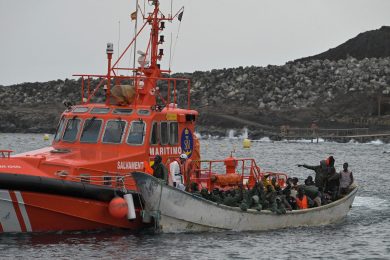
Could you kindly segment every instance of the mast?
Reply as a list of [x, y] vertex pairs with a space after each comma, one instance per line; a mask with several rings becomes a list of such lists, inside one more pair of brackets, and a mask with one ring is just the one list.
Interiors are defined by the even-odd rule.
[[[180, 22], [184, 7], [180, 8], [174, 16], [171, 12], [167, 17], [160, 11], [160, 0], [147, 0], [153, 8], [148, 14], [142, 13], [144, 23], [135, 33], [134, 37], [115, 62], [111, 63], [113, 51], [113, 43], [107, 44], [107, 74], [103, 75], [89, 74], [77, 74], [73, 76], [90, 77], [95, 77], [104, 78], [106, 93], [106, 105], [110, 104], [111, 87], [112, 85], [111, 79], [115, 79], [114, 84], [120, 83], [123, 79], [128, 79], [134, 82], [135, 92], [135, 99], [131, 105], [135, 107], [139, 105], [144, 106], [152, 106], [156, 105], [156, 95], [160, 96], [157, 86], [157, 81], [164, 80], [168, 82], [168, 90], [171, 82], [174, 82], [172, 91], [176, 92], [176, 80], [160, 78], [162, 73], [170, 73], [170, 69], [166, 70], [161, 70], [159, 62], [162, 58], [164, 54], [164, 50], [160, 47], [165, 41], [164, 36], [159, 33], [165, 29], [165, 22], [174, 20], [176, 17]], [[135, 52], [136, 50], [136, 41], [141, 32], [150, 25], [150, 37], [145, 51], [138, 51], [136, 52], [140, 55], [137, 60], [139, 64], [136, 65], [131, 68], [121, 68], [118, 64], [124, 56], [130, 49], [133, 45]], [[132, 71], [134, 75], [125, 77], [119, 74], [121, 70]], [[100, 82], [92, 94], [88, 96], [87, 103], [96, 92], [104, 83]], [[137, 2], [136, 13], [140, 9]], [[174, 103], [177, 97], [174, 94]], [[168, 100], [162, 100], [165, 102], [170, 100], [168, 95]], [[190, 84], [188, 82], [188, 90]]]
[[[162, 58], [162, 48], [161, 51], [161, 55], [160, 57], [158, 52], [159, 38], [158, 40], [160, 28], [162, 31], [165, 27], [165, 26], [164, 22], [161, 22], [161, 28], [160, 25], [160, 20], [158, 16], [159, 10], [159, 2], [158, 0], [154, 0], [153, 3], [155, 6], [154, 11], [152, 15], [152, 19], [151, 40], [151, 69], [159, 69], [157, 65], [157, 60]], [[164, 18], [162, 15], [162, 19]]]

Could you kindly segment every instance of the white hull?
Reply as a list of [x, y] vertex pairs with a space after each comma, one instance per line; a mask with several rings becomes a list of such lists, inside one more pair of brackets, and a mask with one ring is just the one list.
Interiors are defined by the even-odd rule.
[[161, 232], [186, 232], [209, 231], [227, 230], [240, 231], [256, 231], [276, 229], [291, 227], [312, 226], [324, 225], [337, 222], [344, 218], [347, 214], [352, 204], [357, 191], [357, 187], [347, 196], [339, 200], [324, 206], [320, 207], [303, 210], [291, 211], [283, 215], [278, 215], [270, 211], [266, 210], [259, 212], [255, 210], [249, 210], [244, 213], [241, 209], [218, 204], [166, 185], [161, 185], [158, 179], [146, 174], [137, 172], [132, 174], [135, 180], [145, 202], [145, 209], [151, 213], [159, 216], [158, 224]]

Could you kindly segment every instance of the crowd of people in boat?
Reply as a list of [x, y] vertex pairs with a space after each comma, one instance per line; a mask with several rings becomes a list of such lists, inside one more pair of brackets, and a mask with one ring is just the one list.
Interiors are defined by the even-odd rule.
[[206, 188], [199, 188], [199, 184], [194, 182], [190, 183], [189, 172], [189, 166], [191, 162], [184, 153], [178, 159], [170, 163], [169, 170], [162, 164], [160, 155], [155, 157], [153, 168], [153, 175], [163, 180], [169, 185], [173, 186], [179, 189], [191, 192], [195, 195], [214, 202], [220, 204], [232, 207], [238, 207], [242, 210], [254, 209], [258, 211], [265, 210], [269, 210], [278, 214], [284, 214], [288, 211], [318, 207], [332, 202], [348, 194], [354, 181], [353, 174], [348, 168], [348, 162], [343, 163], [343, 170], [337, 172], [334, 165], [336, 161], [332, 155], [325, 160], [321, 160], [319, 165], [312, 166], [304, 164], [298, 164], [297, 166], [315, 171], [315, 177], [309, 176], [301, 183], [297, 177], [287, 179], [286, 183], [281, 188], [276, 176], [269, 175], [265, 175], [250, 188], [249, 185], [240, 184], [236, 187], [231, 189], [224, 189], [214, 188], [211, 192]]

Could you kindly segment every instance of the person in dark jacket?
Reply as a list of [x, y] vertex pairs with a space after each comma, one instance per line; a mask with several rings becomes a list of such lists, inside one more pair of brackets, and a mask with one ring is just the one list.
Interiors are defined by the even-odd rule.
[[266, 188], [267, 190], [265, 196], [265, 200], [264, 202], [265, 204], [263, 208], [268, 208], [272, 210], [275, 206], [276, 208], [276, 197], [277, 195], [273, 188], [273, 187], [270, 183]]
[[326, 184], [325, 192], [329, 193], [332, 201], [333, 201], [337, 200], [339, 191], [340, 181], [340, 174], [336, 172], [334, 167], [332, 167], [331, 169], [330, 167], [330, 172], [329, 172]]
[[286, 190], [285, 195], [285, 199], [290, 206], [290, 207], [292, 210], [296, 210], [297, 209], [296, 198], [292, 196], [291, 195], [291, 190]]
[[310, 186], [315, 185], [315, 181], [314, 183], [312, 176], [308, 176], [305, 181], [304, 180], [305, 185]]
[[153, 176], [164, 181], [165, 183], [165, 185], [168, 181], [168, 171], [166, 167], [162, 163], [162, 158], [160, 155], [156, 155], [154, 159], [154, 165], [152, 166], [153, 172]]
[[320, 161], [320, 165], [316, 166], [311, 166], [304, 164], [298, 164], [298, 167], [302, 167], [315, 171], [315, 184], [318, 188], [321, 193], [324, 189], [324, 188], [328, 173], [328, 167], [325, 160], [321, 160], [323, 161]]

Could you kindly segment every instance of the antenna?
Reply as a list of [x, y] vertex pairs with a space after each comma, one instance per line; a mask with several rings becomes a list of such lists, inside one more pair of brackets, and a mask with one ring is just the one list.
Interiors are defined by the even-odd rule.
[[[133, 68], [135, 68], [136, 56], [137, 37], [135, 37], [134, 45], [133, 48], [134, 46], [133, 57]], [[137, 29], [138, 23], [138, 0], [136, 2], [136, 15], [135, 24], [135, 28], [134, 32], [136, 36], [137, 31], [138, 27]], [[136, 72], [137, 71], [133, 71], [133, 76], [135, 76]]]
[[119, 58], [120, 48], [120, 38], [121, 32], [120, 23], [120, 19], [118, 22], [118, 47], [117, 60]]

